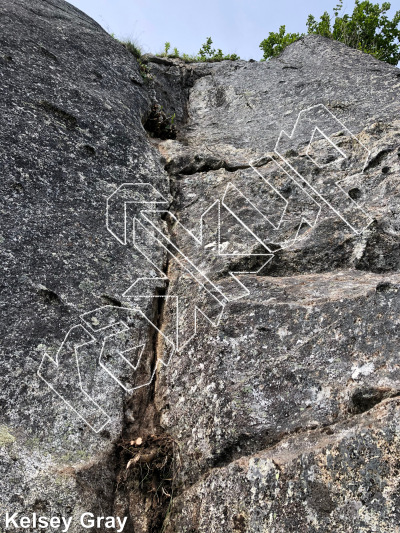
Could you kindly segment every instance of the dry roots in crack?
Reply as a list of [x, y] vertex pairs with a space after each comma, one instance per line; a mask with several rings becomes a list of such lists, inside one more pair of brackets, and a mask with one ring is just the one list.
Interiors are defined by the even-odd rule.
[[164, 520], [172, 500], [173, 486], [176, 469], [176, 461], [174, 461], [174, 452], [176, 445], [175, 441], [168, 435], [150, 435], [143, 438], [139, 437], [135, 440], [122, 442], [119, 447], [120, 468], [117, 482], [119, 487], [123, 486], [124, 492], [133, 492], [142, 494], [143, 499], [147, 500], [148, 510], [151, 525], [149, 529], [149, 533], [161, 531]]

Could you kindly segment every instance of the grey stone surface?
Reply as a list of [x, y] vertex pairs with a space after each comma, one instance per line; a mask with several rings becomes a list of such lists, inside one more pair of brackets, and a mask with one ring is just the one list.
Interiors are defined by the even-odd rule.
[[[242, 532], [335, 531], [397, 531], [396, 494], [399, 479], [395, 464], [397, 434], [397, 396], [399, 392], [398, 334], [398, 291], [399, 209], [397, 199], [399, 172], [399, 70], [323, 38], [309, 37], [289, 47], [280, 57], [267, 63], [232, 63], [213, 65], [210, 74], [198, 80], [189, 94], [189, 119], [176, 141], [166, 140], [158, 145], [172, 178], [173, 206], [180, 222], [198, 235], [200, 217], [216, 199], [223, 199], [260, 240], [252, 239], [222, 205], [220, 238], [225, 251], [244, 253], [243, 257], [216, 257], [217, 214], [210, 211], [205, 218], [204, 247], [197, 246], [196, 254], [202, 270], [228, 296], [241, 293], [229, 272], [258, 271], [258, 275], [239, 275], [249, 294], [227, 304], [218, 328], [203, 320], [194, 339], [159, 377], [156, 399], [164, 429], [178, 441], [177, 495], [166, 521], [166, 531]], [[210, 318], [216, 314], [205, 298], [193, 291], [187, 275], [170, 260], [170, 294], [179, 294], [190, 310], [197, 304]], [[351, 157], [341, 162], [324, 137], [314, 138], [310, 149], [325, 167], [317, 169], [306, 155], [315, 124]], [[293, 139], [283, 139], [277, 148], [287, 163], [272, 153], [282, 129], [291, 134], [300, 112], [319, 105], [314, 116], [300, 122]], [[180, 249], [191, 259], [194, 240], [173, 221], [170, 230]], [[289, 204], [277, 231], [260, 216], [275, 217], [283, 212], [282, 196]], [[182, 315], [182, 331], [194, 330], [193, 311]], [[275, 255], [262, 269], [265, 257], [253, 255], [268, 247]], [[172, 327], [176, 316], [167, 306], [165, 328]], [[232, 183], [253, 205], [241, 196], [225, 194]], [[336, 130], [326, 109], [339, 119]], [[300, 227], [302, 235], [295, 243], [291, 241]], [[273, 183], [280, 196], [260, 178]]]
[[242, 154], [245, 162], [249, 160], [248, 154], [272, 151], [281, 128], [291, 130], [297, 118], [299, 112], [314, 105], [325, 104], [338, 118], [346, 121], [346, 126], [355, 133], [379, 120], [393, 119], [398, 111], [399, 70], [372, 57], [320, 36], [308, 36], [285, 49], [279, 57], [266, 62], [224, 62], [212, 65], [212, 76], [205, 76], [196, 85], [191, 94], [189, 109], [191, 119], [185, 131], [185, 137], [189, 145], [197, 148], [208, 147], [219, 155]]
[[[151, 79], [144, 80], [134, 57], [87, 16], [63, 1], [3, 1], [0, 22], [1, 189], [2, 319], [0, 454], [2, 509], [79, 516], [82, 511], [128, 516], [126, 533], [252, 532], [399, 532], [398, 505], [399, 286], [400, 70], [323, 37], [307, 37], [287, 48], [280, 57], [264, 63], [242, 61], [201, 64], [145, 56]], [[80, 359], [84, 387], [112, 419], [102, 432], [94, 433], [36, 374], [45, 353], [54, 358], [69, 328], [82, 322], [81, 314], [106, 306], [88, 317], [98, 339]], [[105, 202], [124, 182], [152, 184], [166, 198], [168, 213], [157, 213], [153, 231], [137, 235], [152, 265], [128, 243], [123, 246], [106, 229]], [[129, 333], [116, 338], [115, 347], [146, 344], [140, 372], [117, 374], [122, 383], [139, 384], [157, 372], [152, 386], [128, 394], [97, 364], [103, 338], [98, 329], [109, 320], [109, 313], [127, 320]], [[159, 140], [145, 131], [150, 115], [168, 130], [168, 120], [175, 113], [176, 139]], [[79, 401], [72, 348], [63, 367], [68, 377], [62, 384], [71, 401]], [[176, 324], [175, 296], [180, 299], [178, 349], [166, 368], [155, 361], [169, 359], [167, 336], [174, 339]], [[149, 298], [140, 300], [134, 288], [125, 293], [136, 279], [162, 273], [169, 279], [144, 282]], [[117, 236], [124, 232], [120, 217], [111, 220]], [[294, 136], [278, 138], [283, 128], [290, 135], [301, 113]], [[129, 206], [129, 218], [139, 214], [139, 204]], [[134, 303], [145, 315], [125, 311]], [[96, 414], [89, 409], [89, 422], [97, 423]], [[208, 291], [193, 278], [205, 280]], [[343, 159], [331, 143], [349, 157]], [[72, 533], [81, 531], [75, 519]], [[111, 349], [108, 364], [116, 363]]]
[[216, 468], [190, 488], [175, 501], [176, 512], [169, 517], [166, 531], [237, 532], [294, 532], [300, 530], [310, 532], [338, 531], [343, 532], [398, 531], [398, 470], [397, 459], [399, 451], [398, 440], [398, 399], [380, 405], [372, 412], [360, 416], [356, 425], [353, 421], [318, 431], [309, 431], [284, 440], [274, 447], [250, 456], [245, 456], [221, 468]]
[[[74, 515], [74, 531], [81, 531], [77, 518], [83, 510], [101, 514], [112, 512], [116, 462], [114, 444], [120, 437], [123, 426], [125, 393], [94, 361], [101, 347], [98, 342], [93, 352], [88, 351], [88, 361], [81, 361], [81, 371], [87, 389], [111, 417], [111, 423], [97, 435], [59, 399], [37, 374], [43, 355], [54, 357], [69, 329], [80, 322], [80, 314], [108, 304], [118, 305], [125, 290], [144, 271], [144, 261], [130, 247], [119, 244], [106, 229], [105, 216], [106, 200], [122, 183], [137, 180], [156, 184], [159, 191], [168, 192], [167, 179], [158, 153], [149, 143], [142, 122], [151, 103], [136, 61], [128, 51], [81, 11], [62, 1], [12, 1], [0, 3], [0, 97], [1, 119], [0, 148], [1, 187], [1, 345], [0, 425], [6, 438], [1, 450], [1, 521], [5, 510]], [[65, 361], [62, 379], [66, 380], [67, 398], [73, 401], [77, 382], [77, 372], [72, 360]]]

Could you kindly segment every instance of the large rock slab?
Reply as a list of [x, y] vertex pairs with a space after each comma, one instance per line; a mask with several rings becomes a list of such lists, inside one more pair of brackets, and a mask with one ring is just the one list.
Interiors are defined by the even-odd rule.
[[[128, 517], [125, 532], [198, 532], [385, 531], [397, 531], [399, 365], [398, 361], [400, 178], [399, 70], [330, 40], [313, 36], [300, 40], [271, 62], [227, 62], [195, 65], [148, 55], [145, 80], [134, 57], [87, 16], [60, 0], [25, 2], [2, 2], [0, 39], [2, 210], [2, 365], [0, 439], [2, 508], [20, 512], [56, 513], [74, 518], [71, 532], [80, 531], [78, 516], [84, 511]], [[119, 371], [114, 350], [130, 350], [142, 363], [139, 372]], [[129, 328], [107, 345], [102, 328], [123, 319]], [[136, 249], [132, 246], [131, 219], [140, 215], [142, 226], [135, 226]], [[52, 367], [61, 346], [67, 352], [61, 368]], [[150, 139], [144, 128], [148, 121], [161, 121]], [[171, 115], [175, 114], [177, 132], [170, 136]], [[154, 372], [153, 386], [132, 389], [149, 381]], [[153, 213], [143, 214], [151, 197]], [[164, 127], [163, 139], [156, 139], [154, 134]]]
[[[389, 467], [386, 457], [397, 452], [397, 400], [400, 384], [398, 359], [399, 273], [399, 177], [399, 70], [337, 43], [313, 35], [292, 45], [278, 58], [265, 63], [228, 62], [209, 66], [209, 74], [196, 81], [189, 95], [187, 123], [176, 139], [158, 144], [171, 177], [174, 215], [170, 221], [171, 241], [182, 254], [171, 253], [169, 295], [179, 295], [183, 309], [180, 315], [181, 350], [171, 366], [158, 376], [156, 403], [162, 413], [161, 424], [179, 443], [176, 498], [166, 523], [168, 531], [286, 532], [301, 529], [309, 531], [396, 531], [394, 492], [399, 480], [394, 458]], [[163, 325], [166, 331], [176, 328], [176, 308], [167, 304]], [[215, 298], [194, 280], [196, 276], [214, 291]]]
[[[106, 230], [106, 201], [124, 182], [156, 183], [158, 190], [168, 195], [168, 184], [158, 153], [149, 143], [142, 123], [149, 112], [150, 100], [137, 63], [125, 48], [82, 12], [61, 0], [3, 1], [0, 7], [0, 85], [1, 131], [0, 135], [2, 307], [1, 334], [1, 508], [8, 511], [74, 517], [71, 530], [80, 532], [79, 517], [84, 510], [101, 515], [112, 513], [116, 462], [114, 443], [120, 437], [124, 423], [124, 405], [127, 395], [95, 361], [101, 347], [100, 338], [79, 362], [85, 389], [99, 407], [84, 405], [89, 402], [78, 389], [78, 375], [72, 347], [86, 341], [81, 314], [106, 305], [121, 306], [123, 292], [148, 269], [144, 259], [135, 254], [131, 245], [124, 246]], [[44, 355], [54, 358], [69, 330], [76, 325], [80, 328], [65, 354], [61, 353], [59, 370], [48, 358], [43, 373], [69, 406], [37, 375]], [[97, 435], [70, 407], [74, 408], [99, 430], [104, 420], [104, 412], [111, 420]], [[143, 324], [141, 334], [150, 343], [149, 325]], [[162, 255], [153, 260], [162, 267]], [[150, 371], [151, 350], [145, 371]]]
[[399, 404], [397, 400], [379, 405], [374, 411], [360, 416], [356, 425], [353, 421], [313, 432], [309, 431], [283, 441], [276, 446], [251, 456], [245, 456], [221, 468], [215, 468], [175, 501], [175, 512], [167, 520], [166, 531], [233, 532], [294, 532], [300, 530], [312, 532], [389, 531], [398, 531], [398, 504]]

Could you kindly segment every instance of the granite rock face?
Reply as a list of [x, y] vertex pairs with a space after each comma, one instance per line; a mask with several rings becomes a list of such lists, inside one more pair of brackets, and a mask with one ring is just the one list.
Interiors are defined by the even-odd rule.
[[[157, 189], [168, 195], [168, 181], [158, 153], [149, 143], [142, 123], [148, 114], [151, 102], [137, 63], [129, 52], [86, 15], [63, 1], [12, 1], [2, 2], [0, 9], [1, 132], [0, 137], [1, 184], [2, 344], [1, 398], [2, 456], [0, 489], [2, 510], [73, 516], [73, 531], [82, 531], [77, 519], [83, 511], [111, 515], [113, 508], [116, 462], [115, 445], [124, 426], [124, 405], [126, 394], [95, 361], [101, 347], [101, 334], [79, 357], [79, 368], [83, 386], [96, 404], [88, 402], [79, 386], [77, 364], [73, 356], [75, 346], [90, 340], [80, 315], [104, 306], [119, 307], [123, 293], [144, 270], [144, 261], [130, 248], [119, 243], [106, 229], [106, 200], [122, 183], [137, 180], [157, 184]], [[112, 421], [96, 434], [65, 402], [100, 429], [106, 412]], [[76, 326], [59, 356], [59, 370], [47, 356], [54, 360], [68, 331]], [[37, 374], [44, 357], [42, 373], [55, 392]], [[149, 341], [146, 350], [152, 350], [148, 326], [142, 323]], [[151, 353], [145, 363], [150, 367]]]
[[[20, 1], [2, 2], [0, 49], [2, 126], [0, 137], [2, 204], [2, 370], [0, 435], [2, 508], [15, 512], [57, 513], [77, 518], [83, 511], [128, 517], [125, 532], [269, 532], [398, 531], [400, 369], [399, 365], [400, 211], [400, 70], [325, 38], [310, 36], [291, 45], [279, 57], [263, 63], [243, 61], [196, 65], [147, 55], [148, 74], [144, 80], [135, 58], [87, 16], [63, 1]], [[122, 365], [118, 353], [131, 354], [133, 366]], [[82, 530], [75, 519], [71, 532]]]
[[[397, 398], [400, 390], [398, 353], [399, 337], [399, 206], [397, 198], [400, 165], [399, 70], [335, 42], [310, 36], [288, 47], [280, 57], [265, 63], [221, 63], [196, 82], [188, 98], [188, 120], [176, 139], [158, 144], [171, 177], [175, 218], [170, 222], [171, 237], [188, 260], [197, 258], [199, 269], [228, 299], [217, 327], [204, 320], [197, 324], [197, 334], [158, 380], [155, 399], [164, 429], [178, 441], [177, 493], [166, 521], [166, 532], [234, 532], [343, 531], [397, 531], [398, 441]], [[186, 273], [171, 258], [169, 294], [179, 294], [189, 308], [196, 305], [212, 320], [219, 315], [209, 298], [194, 291]], [[182, 336], [194, 327], [193, 312], [182, 313]], [[166, 304], [164, 328], [175, 327], [175, 311]], [[202, 243], [193, 244], [193, 237], [181, 229], [180, 223], [199, 238], [201, 219], [203, 223]], [[219, 213], [209, 207], [219, 198]], [[233, 254], [223, 258], [218, 251]]]

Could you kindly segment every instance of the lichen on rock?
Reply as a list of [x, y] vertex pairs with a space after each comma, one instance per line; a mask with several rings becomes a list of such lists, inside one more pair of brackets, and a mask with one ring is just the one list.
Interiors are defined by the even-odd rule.
[[[0, 140], [1, 188], [3, 293], [0, 454], [1, 508], [20, 513], [34, 510], [74, 517], [71, 533], [81, 531], [77, 518], [85, 511], [127, 517], [126, 532], [145, 533], [250, 533], [399, 531], [399, 417], [400, 369], [398, 360], [400, 295], [400, 128], [399, 69], [320, 36], [302, 38], [269, 62], [186, 63], [178, 59], [145, 57], [149, 78], [144, 84], [137, 59], [86, 15], [61, 0], [5, 0], [0, 7], [1, 127]], [[43, 360], [53, 364], [68, 333], [78, 326], [91, 337], [78, 365], [80, 370], [52, 388], [37, 373]], [[107, 366], [116, 354], [105, 351], [109, 314], [113, 313], [128, 327], [118, 339], [120, 354], [130, 352], [137, 365], [115, 376]], [[111, 420], [96, 433], [94, 413], [86, 420], [57, 394], [57, 385], [72, 403], [75, 391], [86, 391]], [[126, 201], [121, 212], [129, 213], [129, 226], [119, 225], [123, 238], [108, 231], [110, 201], [119, 191]], [[131, 220], [141, 218], [142, 232], [142, 254], [132, 244]], [[158, 193], [159, 208], [144, 216], [147, 192]], [[76, 368], [77, 341], [73, 334], [65, 368]], [[173, 351], [167, 340], [174, 336], [177, 322], [183, 348]], [[123, 184], [145, 185], [133, 202]]]

